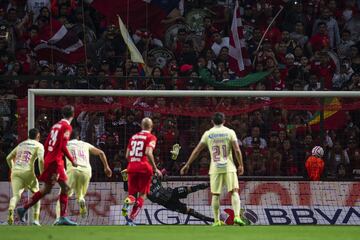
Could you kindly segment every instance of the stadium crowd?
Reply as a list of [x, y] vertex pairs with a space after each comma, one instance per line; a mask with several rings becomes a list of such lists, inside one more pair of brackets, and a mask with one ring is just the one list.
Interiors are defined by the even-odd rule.
[[[156, 34], [147, 29], [129, 29], [136, 46], [145, 59], [145, 66], [132, 62], [117, 25], [110, 22], [86, 1], [64, 0], [0, 0], [0, 179], [4, 180], [8, 178], [5, 156], [18, 141], [18, 125], [21, 120], [17, 107], [17, 100], [26, 98], [28, 88], [78, 89], [178, 89], [191, 90], [200, 89], [209, 90], [218, 89], [208, 81], [209, 77], [218, 83], [230, 81], [238, 77], [228, 68], [230, 30], [235, 0], [185, 0], [161, 23], [170, 30], [161, 35]], [[352, 0], [272, 0], [239, 0], [247, 48], [253, 64], [253, 72], [271, 72], [264, 79], [237, 89], [248, 90], [302, 90], [306, 91], [329, 90], [360, 91], [360, 1]], [[329, 130], [324, 133], [324, 141], [320, 140], [319, 133], [306, 124], [312, 116], [309, 112], [301, 110], [292, 111], [265, 108], [228, 118], [226, 123], [237, 132], [245, 160], [245, 176], [305, 176], [304, 164], [314, 145], [322, 145], [326, 151], [325, 157], [326, 177], [344, 179], [353, 177], [354, 169], [360, 169], [359, 123], [360, 119], [358, 111], [345, 112], [346, 120], [343, 128]], [[75, 122], [81, 133], [81, 137], [104, 150], [114, 171], [113, 181], [122, 179], [120, 172], [126, 165], [124, 151], [128, 138], [138, 130], [140, 122], [145, 113], [139, 110], [110, 107], [104, 111], [80, 111]], [[160, 114], [155, 111], [151, 114], [155, 125], [154, 131], [159, 140], [156, 155], [160, 164], [172, 175], [178, 175], [180, 168], [191, 152], [204, 130], [210, 127], [208, 118]], [[76, 34], [84, 43], [85, 57], [76, 63], [61, 61], [54, 55], [45, 60], [35, 54], [37, 37], [45, 27], [55, 20]], [[36, 125], [45, 137], [50, 126], [59, 116], [59, 112], [46, 108], [37, 109]], [[51, 97], [39, 99], [60, 103], [86, 103], [110, 105], [118, 99], [111, 97], [77, 98]], [[209, 159], [205, 152], [198, 163], [191, 170], [191, 175], [207, 175]], [[172, 160], [170, 151], [177, 142], [182, 148], [176, 161]], [[105, 179], [100, 166], [94, 168], [94, 179], [99, 181]], [[262, 40], [262, 36], [281, 6], [284, 8]], [[157, 97], [155, 105], [161, 109], [167, 107], [166, 99]], [[191, 15], [201, 17], [191, 19]], [[189, 23], [188, 19], [197, 20]]]

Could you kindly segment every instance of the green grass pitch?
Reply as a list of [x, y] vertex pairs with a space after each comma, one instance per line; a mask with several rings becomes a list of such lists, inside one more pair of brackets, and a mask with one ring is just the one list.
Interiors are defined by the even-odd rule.
[[239, 240], [305, 240], [309, 239], [320, 240], [345, 240], [360, 239], [360, 226], [249, 226], [245, 227], [231, 226], [218, 227], [204, 226], [175, 226], [138, 226], [134, 227], [120, 226], [84, 226], [70, 227], [48, 226], [39, 227], [31, 226], [0, 226], [0, 239], [5, 240], [119, 240], [123, 239], [130, 240], [199, 240], [203, 239], [210, 240], [230, 240], [234, 239]]

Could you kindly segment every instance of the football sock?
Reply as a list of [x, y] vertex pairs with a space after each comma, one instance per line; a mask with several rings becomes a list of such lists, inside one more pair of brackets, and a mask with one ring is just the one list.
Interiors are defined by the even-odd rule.
[[40, 209], [41, 204], [39, 200], [35, 205], [34, 203], [33, 211], [34, 209], [33, 217], [34, 215], [34, 219], [35, 221], [39, 221]]
[[33, 218], [34, 221], [39, 221], [39, 218], [40, 214], [38, 213], [34, 213]]
[[28, 209], [37, 203], [42, 197], [43, 196], [41, 192], [39, 191], [35, 193], [34, 193], [29, 202], [28, 202], [24, 205], [24, 209], [26, 210]]
[[56, 212], [56, 218], [57, 220], [60, 216], [60, 203], [59, 198], [56, 203], [55, 214]]
[[59, 196], [60, 202], [60, 215], [61, 217], [65, 217], [66, 215], [68, 203], [68, 195], [66, 194], [60, 194], [60, 198]]
[[231, 196], [231, 202], [234, 213], [234, 217], [240, 217], [240, 206], [241, 204], [239, 194], [236, 190], [236, 192], [234, 191]]
[[213, 195], [212, 198], [212, 204], [211, 202], [214, 218], [214, 222], [218, 222], [220, 219], [219, 209], [220, 207], [220, 196], [218, 195]]
[[134, 220], [140, 211], [143, 205], [144, 201], [144, 199], [140, 197], [138, 197], [135, 204], [132, 209], [130, 216], [130, 219], [133, 220]]
[[190, 210], [188, 214], [197, 218], [204, 221], [209, 222], [214, 222], [214, 219], [206, 216], [198, 212], [193, 209], [190, 209]]

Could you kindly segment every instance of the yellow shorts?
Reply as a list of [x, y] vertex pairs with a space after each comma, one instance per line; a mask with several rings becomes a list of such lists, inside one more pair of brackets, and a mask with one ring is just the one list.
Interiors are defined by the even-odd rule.
[[229, 173], [224, 173], [210, 174], [210, 185], [211, 193], [216, 194], [221, 194], [223, 186], [226, 185], [228, 193], [234, 189], [238, 189], [239, 187], [238, 179], [237, 174], [236, 172], [227, 172]]
[[91, 177], [91, 172], [87, 171], [82, 171], [75, 169], [73, 169], [67, 172], [68, 178], [68, 184], [71, 189], [71, 194], [70, 192], [69, 196], [75, 193], [78, 200], [79, 199], [84, 198], [87, 192], [87, 191]]
[[16, 170], [11, 173], [11, 184], [13, 192], [21, 192], [20, 195], [25, 189], [29, 190], [34, 193], [38, 191], [39, 189], [39, 183], [36, 177], [33, 172], [34, 171], [16, 171]]

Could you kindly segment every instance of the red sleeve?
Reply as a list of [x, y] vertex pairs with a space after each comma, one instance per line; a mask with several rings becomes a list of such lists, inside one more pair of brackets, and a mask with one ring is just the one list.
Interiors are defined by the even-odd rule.
[[67, 144], [69, 140], [72, 130], [71, 126], [66, 126], [64, 130], [63, 136], [61, 149], [64, 154], [65, 154], [66, 158], [70, 160], [72, 162], [74, 162], [74, 160], [73, 156], [72, 156], [67, 148]]
[[153, 149], [156, 147], [157, 139], [154, 135], [150, 135], [149, 140], [146, 145], [146, 147], [151, 147]]

